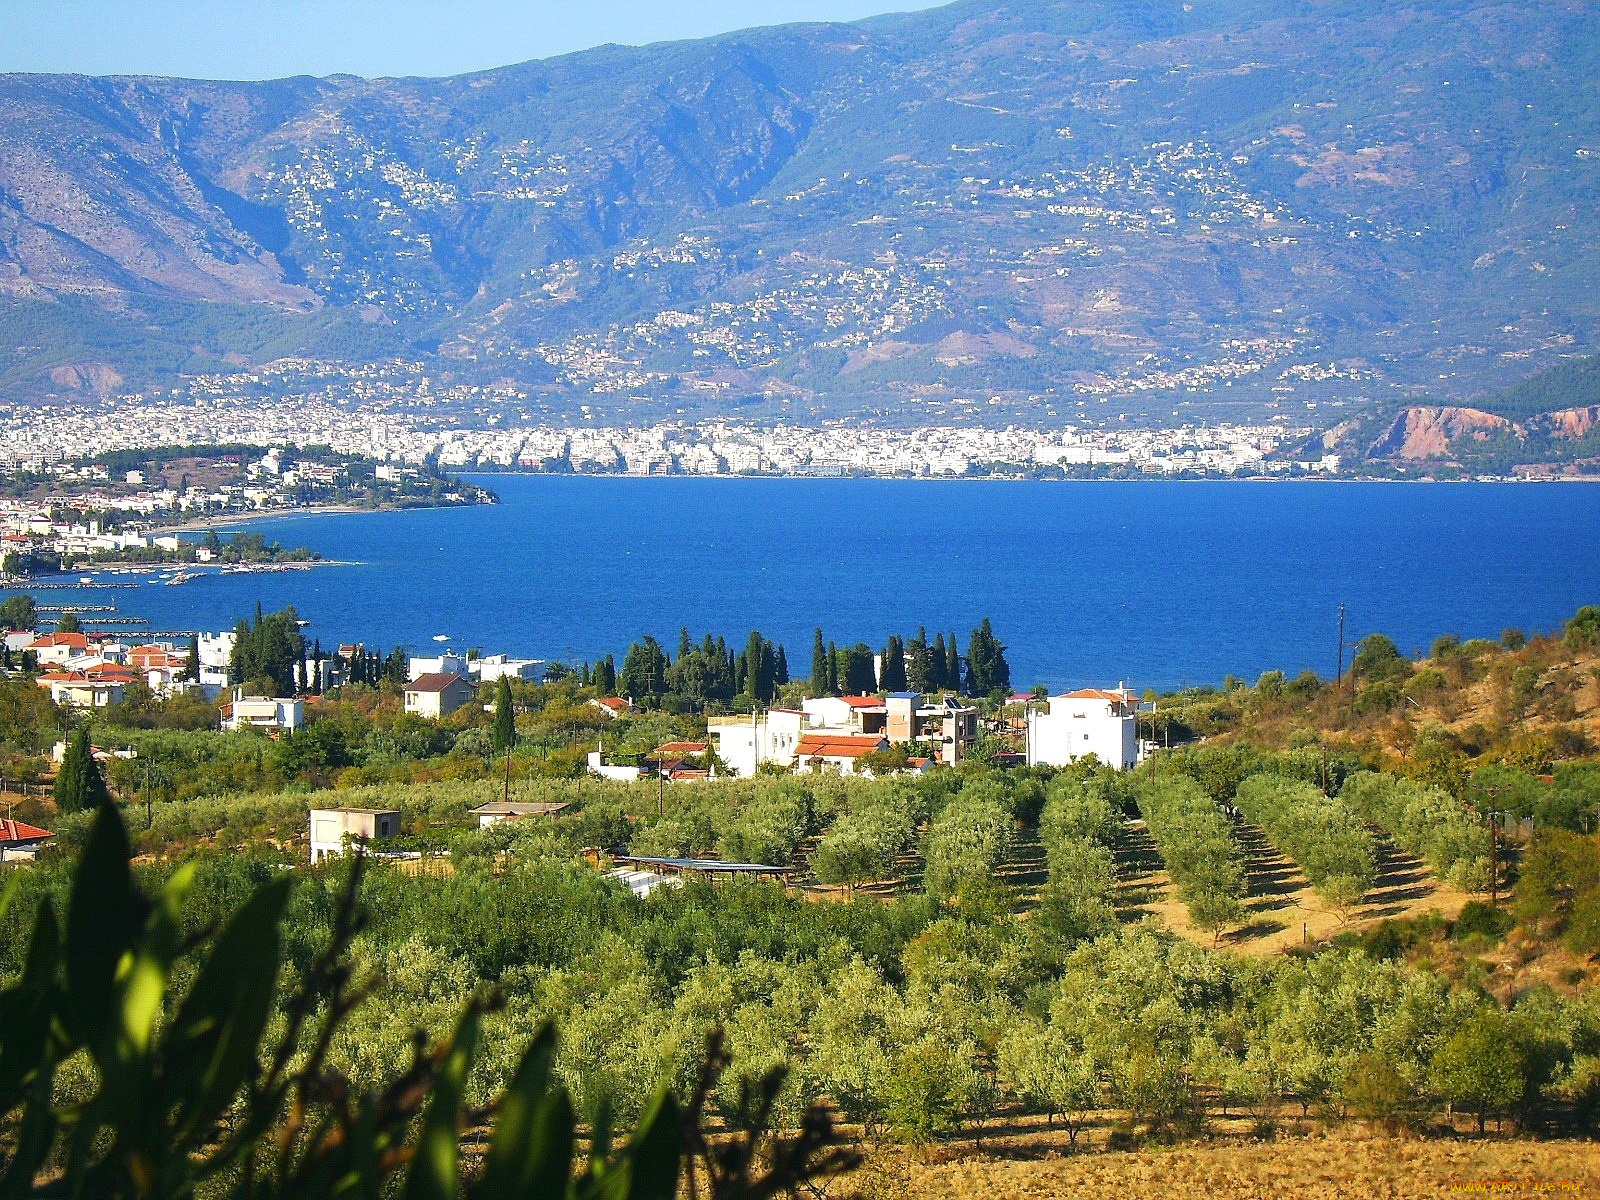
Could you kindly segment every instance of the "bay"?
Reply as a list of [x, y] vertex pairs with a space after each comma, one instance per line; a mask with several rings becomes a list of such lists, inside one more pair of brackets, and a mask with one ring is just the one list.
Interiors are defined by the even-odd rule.
[[238, 525], [351, 564], [297, 572], [203, 577], [185, 586], [99, 592], [34, 592], [41, 602], [112, 603], [162, 629], [225, 629], [255, 609], [295, 605], [325, 648], [352, 641], [431, 654], [442, 634], [458, 647], [574, 662], [616, 654], [647, 632], [673, 650], [681, 626], [741, 645], [752, 628], [784, 644], [794, 673], [808, 672], [813, 628], [843, 645], [926, 629], [967, 634], [986, 615], [1007, 647], [1015, 684], [1178, 686], [1273, 670], [1335, 672], [1339, 604], [1348, 606], [1348, 640], [1382, 630], [1410, 653], [1445, 632], [1497, 638], [1503, 629], [1554, 630], [1582, 604], [1600, 603], [1600, 489], [1577, 484], [1416, 484], [1220, 482], [1062, 482], [636, 478], [495, 475], [481, 478], [503, 498], [499, 506], [356, 514], [305, 514]]

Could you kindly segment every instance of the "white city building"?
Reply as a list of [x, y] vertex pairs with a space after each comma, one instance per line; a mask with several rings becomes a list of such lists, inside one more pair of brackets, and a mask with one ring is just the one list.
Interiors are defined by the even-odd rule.
[[1028, 765], [1066, 766], [1092, 754], [1102, 763], [1118, 770], [1127, 770], [1139, 762], [1138, 698], [1130, 689], [1085, 689], [1047, 698], [1041, 707], [1028, 707], [1026, 744]]

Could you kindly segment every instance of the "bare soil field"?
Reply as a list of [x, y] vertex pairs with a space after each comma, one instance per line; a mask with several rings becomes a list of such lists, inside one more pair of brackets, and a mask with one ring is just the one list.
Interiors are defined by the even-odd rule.
[[1207, 1198], [1213, 1200], [1430, 1200], [1441, 1197], [1504, 1194], [1600, 1196], [1600, 1145], [1563, 1141], [1368, 1138], [1342, 1132], [1261, 1142], [1221, 1142], [1128, 1152], [1083, 1151], [1028, 1160], [974, 1152], [952, 1161], [908, 1151], [879, 1153], [828, 1191], [837, 1200], [1038, 1200], [1049, 1197], [1120, 1200]]

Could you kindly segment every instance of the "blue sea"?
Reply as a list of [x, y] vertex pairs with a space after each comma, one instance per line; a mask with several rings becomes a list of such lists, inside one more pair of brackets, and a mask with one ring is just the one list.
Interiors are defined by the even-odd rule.
[[290, 573], [203, 577], [185, 586], [67, 592], [32, 589], [40, 603], [111, 603], [163, 630], [229, 628], [261, 603], [268, 612], [293, 603], [324, 647], [354, 641], [431, 653], [441, 644], [572, 662], [616, 654], [646, 632], [674, 648], [680, 627], [742, 643], [753, 628], [784, 644], [796, 673], [808, 670], [813, 628], [839, 643], [881, 646], [890, 633], [957, 631], [962, 642], [985, 615], [1005, 643], [1017, 686], [1113, 684], [1163, 688], [1254, 676], [1265, 670], [1335, 672], [1340, 604], [1347, 606], [1349, 640], [1382, 630], [1408, 652], [1444, 633], [1497, 638], [1505, 627], [1551, 631], [1583, 604], [1600, 603], [1600, 487], [1578, 484], [1442, 484], [1190, 482], [1067, 483], [496, 476], [481, 478], [503, 498], [500, 506], [277, 518], [241, 526], [351, 564]]

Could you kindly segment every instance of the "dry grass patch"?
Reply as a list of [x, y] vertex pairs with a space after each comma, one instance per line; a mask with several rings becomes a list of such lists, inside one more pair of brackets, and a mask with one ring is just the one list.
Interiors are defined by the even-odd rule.
[[1600, 1151], [1593, 1143], [1484, 1140], [1404, 1140], [1335, 1134], [1257, 1143], [1224, 1143], [1135, 1152], [1095, 1152], [1025, 1161], [970, 1155], [957, 1161], [933, 1162], [899, 1150], [874, 1156], [834, 1192], [844, 1200], [904, 1197], [910, 1200], [1030, 1200], [1053, 1197], [1135, 1199], [1202, 1196], [1209, 1200], [1404, 1200], [1493, 1193], [1460, 1184], [1576, 1184], [1576, 1189], [1527, 1189], [1530, 1194], [1600, 1194]]

